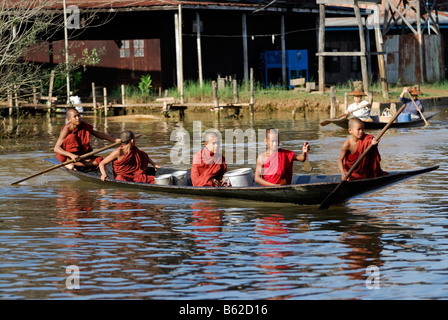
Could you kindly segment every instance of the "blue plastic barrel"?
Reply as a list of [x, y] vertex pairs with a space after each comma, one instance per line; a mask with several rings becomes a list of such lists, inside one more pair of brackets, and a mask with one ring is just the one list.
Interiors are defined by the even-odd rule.
[[403, 122], [407, 122], [411, 121], [411, 115], [409, 114], [400, 114], [399, 116], [398, 114], [397, 120], [399, 123]]

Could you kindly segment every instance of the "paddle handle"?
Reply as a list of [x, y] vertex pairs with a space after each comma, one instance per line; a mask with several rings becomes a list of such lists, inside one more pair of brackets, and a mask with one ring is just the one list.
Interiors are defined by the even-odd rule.
[[[45, 173], [61, 167], [71, 163], [75, 162], [75, 160], [71, 159], [62, 163], [46, 169], [30, 176], [20, 180], [11, 183], [11, 185], [15, 185]], [[94, 155], [95, 154], [106, 150], [120, 145], [122, 142], [120, 141], [92, 151], [83, 155], [80, 156], [79, 159], [84, 159]], [[138, 134], [134, 136], [137, 138], [141, 136], [141, 134]]]
[[407, 92], [409, 96], [414, 104], [417, 110], [420, 114], [425, 123], [426, 127], [427, 126], [431, 125], [429, 124], [421, 111], [421, 110], [417, 105], [411, 94], [410, 95], [409, 91]]
[[[367, 106], [364, 106], [360, 107], [348, 112], [349, 114], [365, 108]], [[322, 124], [320, 125], [324, 126], [331, 123], [330, 121], [326, 120], [320, 123]], [[333, 119], [339, 119], [343, 117], [347, 116], [345, 113], [341, 115], [340, 115]]]
[[[362, 106], [353, 110], [348, 112], [348, 114], [350, 114], [362, 109], [366, 108], [366, 105], [365, 105], [363, 106]], [[347, 115], [345, 114], [343, 114], [335, 118], [337, 119], [341, 118]]]

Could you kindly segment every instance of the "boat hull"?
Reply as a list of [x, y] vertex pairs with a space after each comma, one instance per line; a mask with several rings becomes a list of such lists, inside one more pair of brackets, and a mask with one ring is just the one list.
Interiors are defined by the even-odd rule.
[[[405, 122], [395, 122], [391, 124], [390, 128], [403, 128], [423, 126], [425, 125], [425, 121], [422, 119], [418, 119]], [[367, 121], [363, 123], [365, 129], [380, 129], [384, 128], [387, 124], [387, 122], [367, 122]], [[329, 122], [343, 128], [348, 129], [348, 118], [341, 118], [339, 119], [328, 119]], [[425, 118], [427, 121], [435, 116], [440, 112], [429, 112], [424, 114]]]
[[[328, 194], [332, 192], [340, 182], [340, 175], [300, 175], [294, 176], [293, 184], [268, 187], [262, 186], [238, 187], [203, 187], [149, 184], [111, 180], [101, 181], [99, 172], [85, 172], [70, 170], [63, 167], [61, 169], [81, 180], [111, 187], [132, 188], [154, 193], [164, 193], [191, 196], [229, 198], [269, 202], [290, 203], [304, 205], [316, 205], [321, 204]], [[382, 177], [345, 182], [333, 199], [333, 203], [342, 203], [355, 197], [381, 189], [421, 174], [436, 170], [438, 166], [408, 171], [403, 171], [392, 173]], [[163, 174], [177, 170], [173, 169], [158, 169], [159, 174]], [[54, 164], [59, 164], [59, 160], [55, 159], [44, 159], [48, 162]]]

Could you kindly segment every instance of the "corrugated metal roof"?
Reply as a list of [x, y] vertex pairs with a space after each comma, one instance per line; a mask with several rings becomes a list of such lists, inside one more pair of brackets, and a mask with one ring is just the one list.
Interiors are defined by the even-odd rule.
[[[186, 1], [164, 0], [94, 0], [90, 1], [86, 0], [66, 0], [66, 6], [74, 5], [82, 9], [129, 9], [138, 8], [161, 7], [176, 7], [180, 4], [187, 7], [200, 6], [206, 7], [209, 6], [219, 6], [242, 7], [248, 7], [257, 8], [262, 6], [262, 4], [253, 2], [249, 3], [233, 2], [207, 1]], [[45, 6], [52, 9], [62, 9], [63, 5], [61, 0], [48, 0]], [[14, 0], [11, 2], [18, 2], [21, 0]]]
[[[254, 9], [275, 10], [280, 8], [297, 9], [304, 9], [317, 8], [316, 2], [311, 0], [293, 1], [280, 1], [272, 3], [269, 1], [229, 1], [208, 1], [206, 0], [200, 1], [152, 0], [66, 0], [66, 6], [74, 5], [81, 9], [92, 9], [118, 11], [121, 10], [145, 10], [165, 8], [174, 8], [181, 4], [185, 8], [209, 8], [213, 9], [226, 8], [241, 8]], [[13, 7], [15, 3], [22, 7], [26, 7], [41, 6], [39, 0], [4, 0], [4, 7]], [[44, 3], [46, 8], [59, 10], [63, 8], [63, 2], [60, 0], [48, 0]]]

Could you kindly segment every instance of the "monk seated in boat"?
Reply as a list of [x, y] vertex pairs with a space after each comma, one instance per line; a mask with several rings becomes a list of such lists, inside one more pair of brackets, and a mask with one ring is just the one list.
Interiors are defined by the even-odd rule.
[[219, 151], [220, 144], [219, 137], [215, 132], [206, 132], [204, 139], [204, 148], [196, 153], [193, 158], [193, 164], [191, 170], [191, 178], [193, 186], [212, 186], [216, 187], [225, 186], [226, 184], [223, 177], [227, 170], [227, 166], [225, 162], [225, 158]]
[[67, 119], [68, 122], [62, 127], [59, 137], [55, 145], [54, 150], [59, 161], [62, 163], [70, 159], [75, 161], [74, 163], [70, 163], [65, 166], [66, 168], [76, 170], [76, 167], [84, 167], [97, 168], [97, 167], [103, 158], [99, 156], [94, 156], [80, 160], [79, 157], [92, 151], [90, 143], [90, 136], [92, 135], [98, 138], [106, 140], [115, 143], [120, 141], [120, 139], [116, 139], [104, 133], [94, 130], [92, 126], [81, 119], [79, 112], [74, 108], [69, 108], [66, 113]]
[[129, 181], [154, 184], [154, 175], [149, 173], [148, 163], [150, 163], [155, 169], [160, 168], [144, 151], [138, 149], [135, 145], [135, 137], [133, 131], [126, 130], [122, 132], [121, 137], [122, 145], [105, 158], [99, 165], [99, 168], [101, 172], [101, 180], [105, 181], [108, 178], [105, 167], [108, 163], [113, 162], [114, 180]]
[[307, 142], [305, 142], [302, 148], [302, 153], [299, 155], [292, 151], [280, 148], [278, 148], [279, 142], [278, 132], [274, 129], [268, 129], [266, 132], [266, 137], [265, 142], [267, 146], [267, 151], [259, 155], [256, 162], [255, 181], [261, 185], [265, 186], [269, 186], [291, 184], [293, 172], [293, 161], [299, 161], [304, 162], [306, 159], [306, 154], [309, 150], [309, 146]]
[[[344, 142], [338, 162], [338, 166], [340, 170], [342, 180], [353, 180], [371, 178], [387, 175], [388, 173], [382, 170], [380, 164], [381, 158], [377, 146], [379, 141], [377, 141], [372, 135], [364, 133], [364, 123], [358, 118], [349, 119], [348, 128], [350, 135], [349, 139]], [[359, 164], [349, 177], [347, 177], [347, 173], [370, 144], [374, 145], [373, 146]]]

